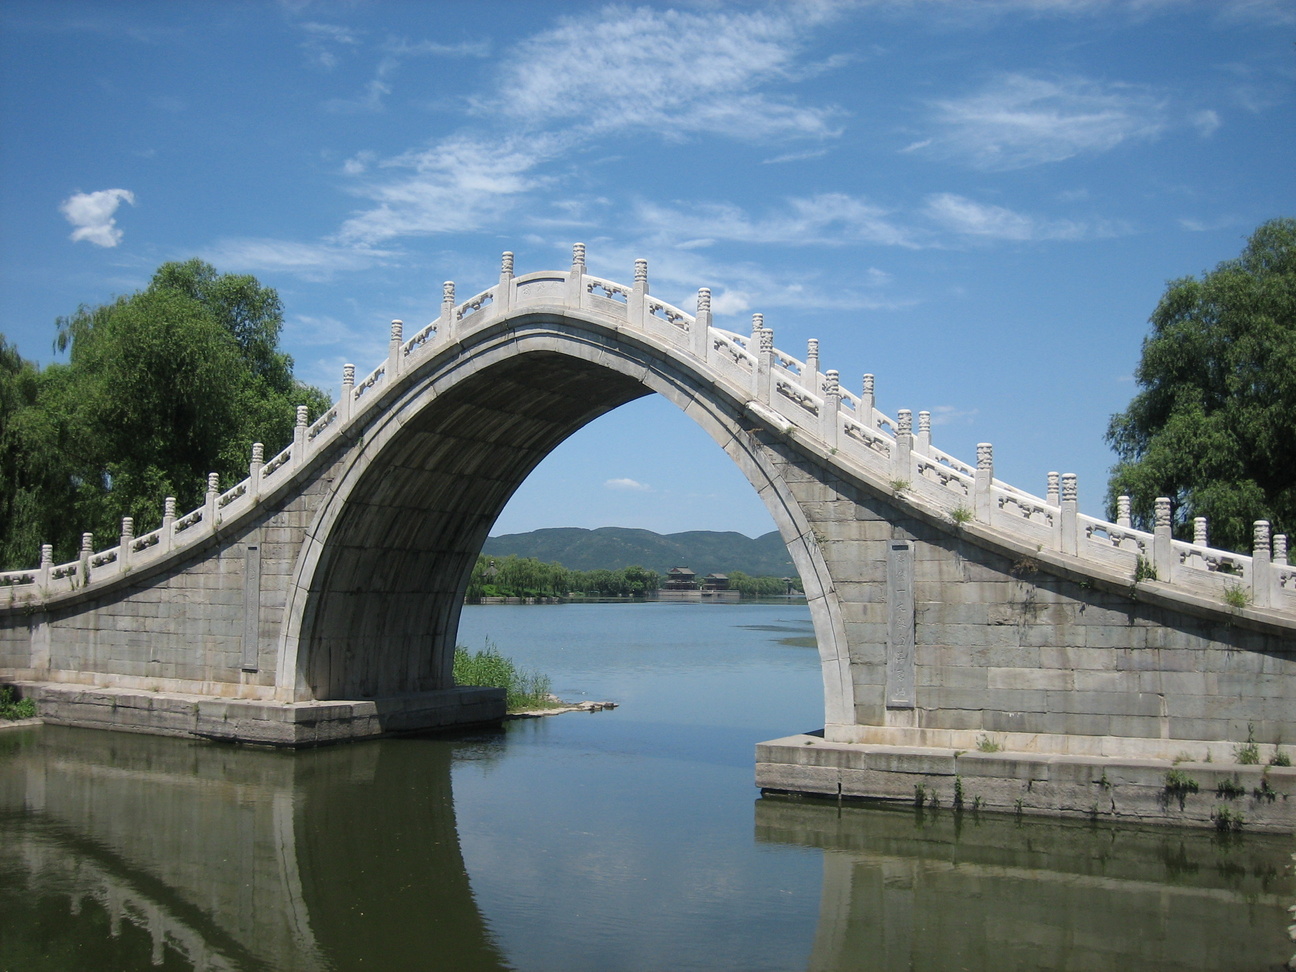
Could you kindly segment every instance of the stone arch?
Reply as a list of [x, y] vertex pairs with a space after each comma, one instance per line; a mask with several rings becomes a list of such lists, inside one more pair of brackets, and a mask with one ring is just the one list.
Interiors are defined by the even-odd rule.
[[847, 721], [853, 711], [853, 692], [845, 630], [837, 595], [805, 515], [743, 416], [743, 402], [728, 395], [691, 361], [666, 353], [594, 314], [563, 312], [522, 314], [474, 333], [405, 376], [328, 474], [335, 480], [307, 535], [288, 590], [279, 651], [277, 697], [282, 701], [379, 697], [448, 688], [454, 639], [469, 573], [496, 517], [536, 465], [568, 436], [606, 412], [647, 394], [662, 394], [702, 427], [734, 460], [769, 510], [806, 588], [821, 657], [827, 722]]

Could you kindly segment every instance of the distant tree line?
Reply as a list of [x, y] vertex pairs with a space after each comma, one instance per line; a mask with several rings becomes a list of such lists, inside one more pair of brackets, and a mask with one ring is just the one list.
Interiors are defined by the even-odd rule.
[[[661, 586], [661, 574], [634, 564], [618, 570], [601, 569], [586, 571], [569, 570], [558, 563], [546, 563], [534, 558], [512, 555], [496, 558], [480, 555], [472, 573], [466, 595], [470, 601], [485, 597], [566, 597], [573, 594], [606, 597], [642, 597], [655, 591]], [[787, 581], [773, 577], [752, 577], [740, 571], [729, 575], [729, 586], [748, 598], [775, 596], [787, 594]], [[791, 578], [795, 589], [801, 590], [800, 578]]]

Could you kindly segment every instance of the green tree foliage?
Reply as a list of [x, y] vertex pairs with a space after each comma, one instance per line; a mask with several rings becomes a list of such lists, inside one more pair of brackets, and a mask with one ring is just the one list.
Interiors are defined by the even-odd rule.
[[1171, 282], [1151, 318], [1152, 332], [1145, 340], [1135, 376], [1140, 389], [1125, 412], [1113, 416], [1106, 437], [1119, 457], [1108, 486], [1109, 515], [1114, 516], [1116, 496], [1129, 494], [1136, 521], [1146, 529], [1153, 523], [1154, 500], [1159, 496], [1171, 497], [1176, 534], [1190, 539], [1192, 517], [1208, 517], [1212, 545], [1242, 551], [1250, 549], [1253, 520], [1268, 519], [1276, 532], [1296, 532], [1296, 219], [1281, 218], [1259, 226], [1237, 259], [1226, 261], [1200, 279], [1188, 277]]
[[162, 265], [145, 290], [97, 307], [84, 307], [57, 322], [56, 348], [69, 351], [69, 362], [37, 370], [4, 344], [0, 361], [0, 503], [7, 515], [0, 524], [0, 554], [9, 568], [33, 565], [42, 542], [54, 543], [56, 560], [70, 559], [78, 548], [80, 532], [92, 531], [99, 545], [118, 535], [122, 516], [132, 516], [140, 533], [160, 523], [165, 496], [175, 496], [181, 511], [200, 506], [208, 472], [217, 472], [225, 489], [246, 476], [253, 442], [263, 442], [267, 459], [290, 442], [298, 404], [306, 404], [313, 419], [329, 405], [326, 395], [293, 379], [291, 358], [277, 348], [284, 317], [277, 293], [245, 275], [220, 275], [208, 264], [195, 260]]
[[[770, 576], [753, 577], [739, 570], [728, 573], [729, 589], [738, 591], [743, 598], [754, 598], [782, 596], [787, 594], [789, 585], [787, 580]], [[801, 581], [799, 577], [789, 577], [793, 590], [801, 591]]]

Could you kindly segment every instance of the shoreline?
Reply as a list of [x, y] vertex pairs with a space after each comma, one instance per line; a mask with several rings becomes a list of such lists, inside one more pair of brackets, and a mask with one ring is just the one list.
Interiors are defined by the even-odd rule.
[[535, 718], [572, 712], [595, 712], [614, 709], [618, 707], [618, 703], [607, 701], [587, 701], [576, 703], [565, 702], [555, 699], [556, 704], [549, 707], [530, 709], [526, 709], [506, 713], [505, 721], [512, 719]]

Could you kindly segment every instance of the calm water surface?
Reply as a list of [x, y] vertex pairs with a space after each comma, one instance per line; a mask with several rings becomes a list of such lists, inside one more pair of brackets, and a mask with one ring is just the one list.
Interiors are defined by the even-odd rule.
[[921, 814], [758, 797], [752, 781], [755, 742], [822, 725], [820, 674], [805, 606], [650, 604], [467, 608], [459, 640], [475, 649], [490, 640], [525, 666], [549, 673], [563, 697], [616, 700], [617, 710], [511, 722], [500, 732], [378, 741], [293, 754], [49, 727], [0, 733], [0, 971], [151, 969], [272, 970], [429, 969], [1077, 969], [1280, 969], [1296, 949], [1286, 933], [1296, 896], [1291, 840], [1030, 821], [947, 812]]

